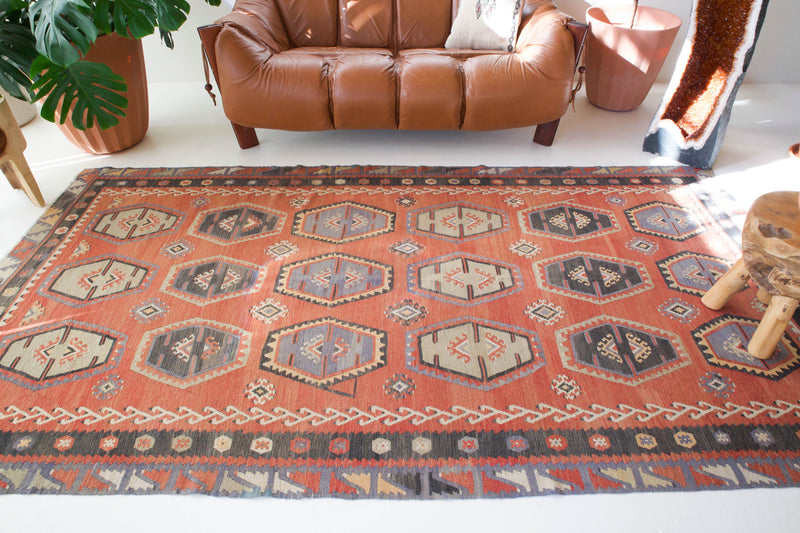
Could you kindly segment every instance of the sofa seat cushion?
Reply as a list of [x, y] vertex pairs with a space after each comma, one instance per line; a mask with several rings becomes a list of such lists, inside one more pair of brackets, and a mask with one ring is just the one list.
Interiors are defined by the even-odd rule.
[[240, 43], [229, 43], [237, 47], [235, 52], [226, 50], [227, 43], [224, 30], [217, 41], [217, 54], [236, 57], [236, 61], [219, 63], [219, 84], [225, 112], [231, 121], [245, 126], [300, 131], [352, 128], [367, 129], [396, 128], [396, 97], [395, 64], [393, 54], [385, 49], [360, 49], [329, 47], [315, 47], [295, 48], [272, 54], [255, 52], [243, 55]]
[[524, 127], [534, 124], [546, 123], [560, 118], [567, 111], [571, 86], [571, 78], [552, 78], [547, 75], [547, 71], [534, 61], [526, 61], [520, 53], [476, 56], [464, 61], [465, 107], [462, 129], [477, 131]]
[[399, 55], [399, 128], [404, 129], [459, 129], [476, 131], [522, 127], [551, 121], [561, 117], [566, 110], [571, 82], [569, 77], [550, 77], [542, 64], [519, 53], [474, 50], [421, 49], [402, 51]]

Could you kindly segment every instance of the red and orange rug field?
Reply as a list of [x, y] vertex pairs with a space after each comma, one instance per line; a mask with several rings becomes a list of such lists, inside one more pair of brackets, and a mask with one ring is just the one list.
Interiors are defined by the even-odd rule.
[[703, 308], [699, 298], [738, 255], [738, 228], [688, 167], [595, 168], [270, 167], [264, 168], [102, 169], [84, 171], [0, 265], [0, 493], [112, 494], [201, 493], [223, 496], [386, 498], [476, 498], [550, 494], [795, 486], [800, 484], [800, 381], [797, 325], [791, 324], [771, 360], [754, 360], [744, 349], [764, 309], [751, 286], [719, 313]]

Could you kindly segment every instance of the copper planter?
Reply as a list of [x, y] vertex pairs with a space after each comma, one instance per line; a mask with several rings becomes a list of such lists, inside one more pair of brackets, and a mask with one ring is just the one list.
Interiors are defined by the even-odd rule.
[[139, 143], [146, 134], [149, 124], [149, 105], [145, 64], [141, 40], [128, 39], [115, 34], [99, 36], [85, 57], [86, 60], [106, 64], [117, 74], [123, 77], [127, 85], [127, 92], [123, 94], [128, 100], [128, 106], [125, 110], [126, 116], [120, 118], [119, 124], [107, 129], [101, 129], [96, 125], [83, 131], [79, 130], [72, 125], [69, 116], [63, 125], [59, 123], [59, 128], [72, 143], [84, 151], [96, 154], [106, 154], [121, 151]]
[[586, 17], [590, 27], [586, 50], [586, 63], [585, 86], [589, 101], [596, 106], [613, 111], [628, 111], [636, 108], [643, 102], [660, 71], [681, 25], [681, 18], [662, 10], [639, 6], [633, 28], [630, 25], [634, 7], [626, 5], [613, 5], [602, 7], [592, 7], [587, 10]]

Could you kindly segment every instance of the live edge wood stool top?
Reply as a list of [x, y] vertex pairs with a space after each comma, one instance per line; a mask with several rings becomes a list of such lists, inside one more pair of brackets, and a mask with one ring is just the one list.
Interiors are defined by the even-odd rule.
[[743, 289], [751, 277], [759, 288], [758, 298], [769, 306], [748, 344], [748, 353], [760, 359], [767, 359], [771, 357], [798, 305], [800, 298], [800, 205], [798, 201], [798, 192], [773, 192], [760, 196], [752, 205], [745, 220], [742, 237], [743, 256], [726, 273], [721, 276], [701, 300], [708, 308], [721, 310], [734, 294]]
[[755, 201], [749, 211], [744, 224], [742, 240], [743, 257], [749, 273], [758, 286], [772, 295], [780, 294], [795, 299], [800, 299], [800, 208], [798, 204], [798, 192], [784, 192], [765, 193]]

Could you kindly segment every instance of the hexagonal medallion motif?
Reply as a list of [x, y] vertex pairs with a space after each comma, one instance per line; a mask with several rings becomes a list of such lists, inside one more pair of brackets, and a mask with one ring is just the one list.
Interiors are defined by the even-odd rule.
[[514, 326], [472, 317], [463, 317], [406, 333], [406, 366], [412, 371], [480, 390], [489, 390], [508, 383], [533, 372], [546, 364], [537, 333]]
[[578, 241], [613, 232], [620, 231], [613, 213], [595, 208], [585, 207], [568, 203], [559, 203], [543, 206], [538, 206], [518, 212], [520, 225], [525, 233], [543, 235], [558, 239], [570, 241]]
[[262, 351], [260, 368], [288, 377], [297, 381], [322, 388], [327, 388], [347, 380], [351, 380], [385, 365], [387, 348], [386, 341], [387, 335], [384, 331], [327, 317], [312, 321], [297, 324], [270, 333]]
[[86, 232], [98, 237], [115, 243], [128, 242], [173, 232], [179, 227], [185, 214], [162, 206], [153, 206], [144, 204], [100, 212], [88, 226]]
[[565, 367], [610, 381], [630, 385], [636, 385], [662, 376], [690, 364], [690, 359], [679, 337], [671, 332], [619, 318], [603, 315], [594, 318], [557, 331], [556, 336], [562, 361]]
[[393, 270], [391, 266], [367, 259], [344, 254], [333, 253], [285, 265], [279, 271], [274, 291], [318, 304], [330, 307], [367, 298], [390, 291], [393, 283]]
[[253, 264], [222, 256], [216, 256], [173, 266], [170, 270], [162, 287], [162, 291], [200, 306], [254, 292], [259, 289], [264, 277], [264, 273], [258, 265]]
[[606, 302], [623, 298], [652, 289], [653, 285], [645, 267], [641, 263], [595, 254], [576, 252], [535, 262], [533, 268], [539, 288], [585, 301]]
[[482, 304], [516, 292], [524, 287], [518, 266], [464, 253], [455, 253], [447, 256], [433, 258], [426, 261], [409, 265], [408, 270], [408, 290], [413, 293], [454, 304], [465, 306]]
[[117, 367], [127, 339], [124, 334], [94, 325], [68, 320], [59, 324], [45, 326], [6, 335], [0, 343], [0, 379], [9, 381], [31, 390], [36, 390], [96, 375]]
[[625, 210], [626, 215], [633, 229], [638, 232], [657, 236], [678, 241], [683, 241], [703, 232], [705, 228], [690, 210], [677, 205], [668, 204], [663, 202], [652, 202]]
[[720, 276], [730, 268], [730, 263], [715, 257], [694, 252], [686, 251], [666, 258], [657, 262], [658, 266], [667, 285], [672, 289], [691, 294], [702, 296], [707, 292]]
[[465, 202], [454, 202], [420, 209], [408, 212], [407, 229], [411, 233], [433, 237], [453, 242], [461, 242], [484, 237], [501, 232], [507, 231], [509, 227], [507, 214], [502, 211], [479, 205]]
[[111, 298], [144, 290], [149, 284], [159, 267], [126, 257], [107, 255], [65, 265], [54, 269], [37, 292], [42, 295], [73, 307], [80, 307]]
[[245, 365], [249, 354], [250, 333], [234, 326], [208, 320], [197, 319], [168, 325], [145, 334], [133, 358], [131, 369], [161, 383], [184, 389], [213, 379]]
[[236, 205], [207, 210], [198, 214], [189, 233], [222, 245], [226, 245], [250, 240], [280, 233], [283, 228], [287, 216], [283, 212], [252, 204], [243, 203]]
[[387, 233], [394, 231], [395, 214], [375, 207], [354, 202], [347, 201], [295, 213], [292, 234], [335, 244], [339, 244], [367, 238]]
[[691, 332], [707, 363], [713, 366], [730, 369], [771, 379], [777, 381], [794, 371], [800, 366], [800, 356], [797, 346], [786, 331], [783, 335], [770, 359], [762, 360], [753, 357], [747, 351], [748, 344], [759, 323], [757, 320], [726, 314], [706, 323]]

